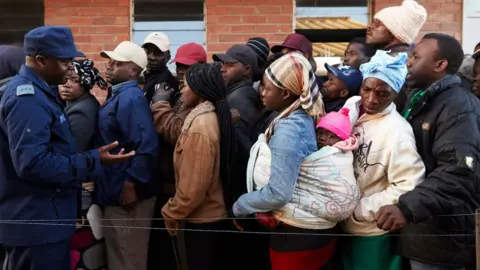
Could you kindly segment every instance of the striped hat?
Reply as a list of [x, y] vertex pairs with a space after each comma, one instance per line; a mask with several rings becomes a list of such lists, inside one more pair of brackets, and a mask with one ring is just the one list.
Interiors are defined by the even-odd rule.
[[257, 56], [257, 66], [261, 69], [264, 65], [270, 52], [270, 48], [268, 43], [264, 38], [258, 37], [253, 37], [255, 38], [251, 38], [248, 40], [246, 45], [253, 49]]

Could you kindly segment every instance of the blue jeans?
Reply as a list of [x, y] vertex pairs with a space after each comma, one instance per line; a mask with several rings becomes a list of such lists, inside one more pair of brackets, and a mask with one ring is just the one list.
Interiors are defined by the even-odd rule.
[[412, 260], [410, 260], [411, 266], [411, 270], [465, 270], [465, 268], [462, 268], [447, 266], [436, 265], [424, 263]]

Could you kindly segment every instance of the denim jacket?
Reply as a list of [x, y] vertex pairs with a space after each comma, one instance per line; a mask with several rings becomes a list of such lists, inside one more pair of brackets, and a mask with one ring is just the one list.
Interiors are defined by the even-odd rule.
[[242, 216], [260, 212], [267, 212], [278, 209], [284, 206], [291, 200], [292, 196], [300, 170], [300, 166], [305, 157], [318, 150], [316, 141], [314, 121], [304, 110], [300, 109], [295, 111], [285, 118], [278, 121], [274, 128], [274, 132], [269, 142], [269, 145], [272, 155], [270, 177], [268, 184], [259, 190], [242, 195], [233, 206], [233, 214], [236, 216]]

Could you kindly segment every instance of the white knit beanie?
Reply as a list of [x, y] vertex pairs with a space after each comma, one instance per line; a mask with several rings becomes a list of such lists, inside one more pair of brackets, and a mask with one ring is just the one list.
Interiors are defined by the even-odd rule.
[[427, 12], [425, 8], [413, 0], [404, 0], [401, 6], [394, 6], [385, 8], [376, 13], [375, 18], [382, 22], [393, 35], [403, 43], [410, 44], [414, 41], [427, 19]]

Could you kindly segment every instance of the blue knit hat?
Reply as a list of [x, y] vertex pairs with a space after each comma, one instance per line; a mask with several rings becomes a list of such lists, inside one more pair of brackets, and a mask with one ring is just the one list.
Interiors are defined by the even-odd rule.
[[370, 62], [365, 63], [360, 66], [360, 70], [363, 76], [363, 80], [373, 77], [382, 80], [390, 86], [398, 93], [404, 84], [407, 73], [406, 61], [408, 57], [407, 53], [399, 53], [394, 57], [388, 54], [387, 51], [377, 50], [376, 54], [371, 58]]

